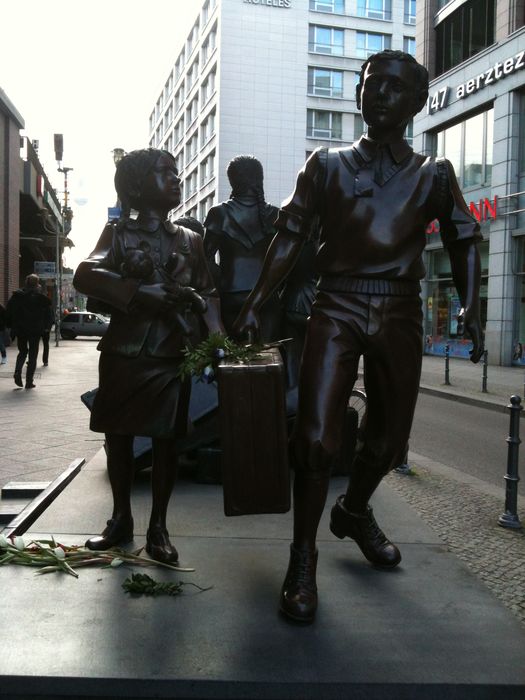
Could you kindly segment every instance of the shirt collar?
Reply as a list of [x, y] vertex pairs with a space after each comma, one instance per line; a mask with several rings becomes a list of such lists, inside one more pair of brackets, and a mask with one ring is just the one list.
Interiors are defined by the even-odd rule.
[[[362, 136], [353, 146], [353, 147], [364, 161], [368, 163], [375, 157], [380, 143], [372, 140], [366, 136]], [[414, 151], [409, 145], [405, 139], [401, 139], [390, 143], [385, 144], [393, 160], [398, 164]]]
[[155, 233], [161, 225], [167, 233], [175, 234], [177, 230], [175, 226], [168, 220], [161, 222], [157, 219], [149, 219], [140, 223], [135, 220], [128, 221], [128, 227], [132, 230], [139, 230], [148, 233]]

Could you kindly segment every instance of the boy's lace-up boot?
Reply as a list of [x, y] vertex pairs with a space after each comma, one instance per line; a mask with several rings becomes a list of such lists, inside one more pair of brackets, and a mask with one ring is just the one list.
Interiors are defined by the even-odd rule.
[[292, 543], [290, 549], [290, 558], [288, 570], [281, 590], [280, 605], [280, 611], [293, 621], [308, 623], [314, 620], [317, 607], [316, 569], [318, 556], [318, 550], [306, 550], [296, 549]]
[[393, 568], [401, 562], [401, 554], [399, 550], [386, 536], [378, 525], [374, 517], [372, 508], [368, 505], [366, 514], [362, 515], [352, 513], [346, 509], [343, 503], [344, 496], [339, 496], [331, 512], [330, 529], [334, 535], [341, 539], [346, 536], [355, 540], [365, 557], [373, 564], [385, 568]]

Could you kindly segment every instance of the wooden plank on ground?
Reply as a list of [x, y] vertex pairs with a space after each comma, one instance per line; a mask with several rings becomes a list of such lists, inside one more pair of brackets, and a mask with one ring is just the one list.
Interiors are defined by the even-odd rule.
[[29, 528], [65, 488], [80, 471], [85, 462], [85, 458], [77, 458], [43, 491], [35, 498], [10, 522], [9, 527], [4, 529], [3, 534], [8, 537], [21, 535], [26, 532]]
[[44, 482], [41, 481], [37, 482], [10, 482], [2, 487], [1, 492], [1, 497], [5, 499], [10, 498], [24, 498], [31, 499], [37, 496], [48, 487], [51, 482], [47, 481]]
[[6, 525], [10, 523], [24, 508], [24, 504], [0, 504], [0, 525]]

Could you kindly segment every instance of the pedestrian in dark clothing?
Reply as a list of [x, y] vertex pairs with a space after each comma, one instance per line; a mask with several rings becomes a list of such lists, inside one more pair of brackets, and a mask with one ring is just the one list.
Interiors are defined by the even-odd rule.
[[14, 377], [15, 385], [23, 387], [22, 370], [27, 357], [28, 359], [25, 388], [29, 389], [35, 387], [33, 380], [36, 364], [40, 339], [48, 322], [51, 301], [39, 291], [39, 279], [37, 275], [31, 274], [26, 277], [24, 288], [15, 291], [7, 303], [6, 312], [6, 325], [11, 328], [12, 336], [16, 336], [18, 348]]
[[54, 315], [51, 305], [48, 310], [46, 325], [41, 337], [42, 341], [43, 349], [42, 361], [44, 366], [48, 366], [49, 356], [49, 345], [51, 329], [53, 325], [54, 321]]
[[4, 342], [4, 334], [6, 326], [6, 311], [4, 306], [0, 303], [0, 354], [1, 358], [0, 360], [0, 364], [7, 364], [7, 357], [6, 350]]

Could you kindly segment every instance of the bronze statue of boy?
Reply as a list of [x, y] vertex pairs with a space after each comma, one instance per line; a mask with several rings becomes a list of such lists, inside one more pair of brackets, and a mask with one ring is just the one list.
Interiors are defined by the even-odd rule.
[[316, 566], [317, 562], [316, 533], [326, 500], [331, 463], [341, 444], [344, 412], [363, 356], [368, 408], [363, 440], [351, 467], [348, 491], [338, 498], [331, 512], [330, 530], [339, 538], [352, 537], [371, 564], [391, 570], [402, 560], [399, 550], [379, 528], [368, 501], [384, 476], [402, 460], [408, 443], [418, 392], [423, 345], [420, 282], [424, 275], [423, 255], [427, 223], [439, 218], [443, 243], [450, 257], [453, 278], [464, 309], [464, 324], [473, 342], [471, 360], [477, 363], [484, 349], [479, 310], [480, 261], [477, 246], [482, 237], [462, 197], [450, 162], [416, 154], [402, 136], [410, 119], [422, 109], [428, 97], [428, 72], [410, 55], [396, 51], [385, 51], [371, 56], [363, 65], [356, 91], [357, 104], [368, 127], [368, 133], [348, 148], [315, 150], [298, 175], [295, 190], [281, 207], [276, 224], [278, 232], [269, 249], [261, 276], [234, 325], [239, 336], [258, 328], [258, 309], [277, 287], [293, 265], [316, 215], [321, 223], [317, 267], [320, 278], [308, 326], [300, 373], [298, 412], [289, 450], [294, 468], [294, 533], [289, 566], [281, 592], [280, 611], [293, 621], [312, 622], [317, 608]]
[[[127, 154], [117, 165], [115, 184], [123, 211], [119, 222], [107, 224], [91, 256], [78, 267], [74, 280], [75, 289], [112, 308], [110, 327], [100, 343], [99, 388], [91, 412], [91, 430], [105, 433], [108, 472], [113, 498], [113, 513], [101, 535], [89, 539], [85, 545], [92, 550], [101, 550], [133, 540], [133, 528], [130, 495], [134, 471], [133, 436], [151, 436], [153, 449], [152, 482], [152, 507], [145, 548], [153, 559], [166, 563], [177, 563], [178, 553], [170, 541], [166, 525], [167, 509], [177, 470], [176, 439], [186, 433], [190, 384], [180, 381], [177, 371], [192, 330], [204, 326], [211, 332], [223, 332], [217, 294], [206, 263], [201, 235], [167, 221], [168, 213], [180, 203], [180, 181], [173, 156], [169, 152], [156, 149], [142, 149]], [[132, 208], [139, 213], [135, 219], [130, 217]]]

